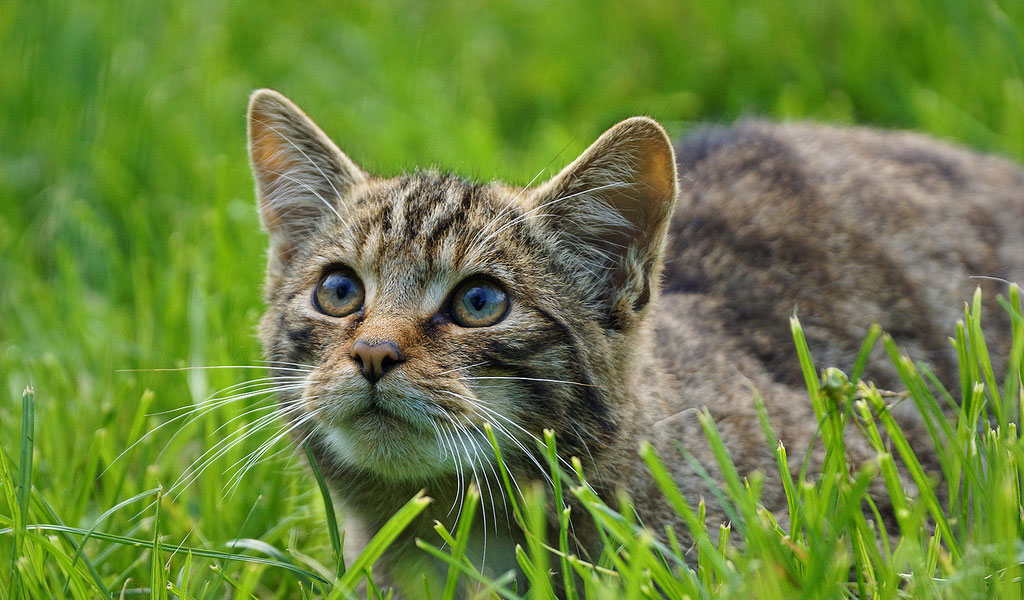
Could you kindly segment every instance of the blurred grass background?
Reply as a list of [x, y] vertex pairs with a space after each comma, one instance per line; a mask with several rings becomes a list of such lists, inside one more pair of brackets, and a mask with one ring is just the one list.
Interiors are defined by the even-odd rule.
[[[177, 437], [161, 429], [102, 474], [120, 452], [167, 417], [146, 415], [190, 404], [218, 389], [259, 375], [237, 371], [162, 373], [119, 371], [195, 365], [254, 365], [261, 355], [253, 331], [259, 315], [265, 239], [259, 230], [245, 152], [244, 113], [248, 93], [259, 86], [277, 88], [303, 106], [351, 157], [372, 171], [387, 174], [433, 164], [470, 177], [526, 183], [541, 169], [558, 169], [615, 120], [635, 114], [652, 114], [678, 136], [697, 123], [760, 115], [915, 129], [1024, 160], [1024, 3], [1014, 0], [789, 1], [769, 0], [499, 2], [359, 0], [256, 3], [238, 0], [81, 2], [53, 1], [0, 3], [0, 448], [17, 456], [21, 390], [30, 383], [37, 389], [35, 485], [68, 524], [89, 527], [100, 513], [135, 493], [174, 481], [199, 454], [218, 439], [214, 429], [246, 411], [238, 404], [214, 412]], [[241, 444], [206, 472], [163, 517], [161, 529], [168, 537], [211, 546], [241, 536], [327, 558], [329, 546], [313, 481], [283, 443], [281, 459], [258, 464], [234, 495], [224, 495], [225, 471], [267, 437]], [[116, 548], [99, 564], [120, 582], [148, 577], [138, 553]], [[150, 521], [132, 518], [141, 506], [111, 517], [107, 530], [146, 536]], [[288, 596], [288, 575], [270, 574], [262, 580], [265, 594]], [[0, 560], [10, 552], [10, 540], [0, 536]]]

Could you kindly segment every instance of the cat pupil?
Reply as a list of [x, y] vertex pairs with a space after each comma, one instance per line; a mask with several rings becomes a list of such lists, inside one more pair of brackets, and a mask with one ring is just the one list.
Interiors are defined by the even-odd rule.
[[482, 288], [475, 288], [467, 294], [467, 298], [475, 311], [479, 312], [484, 308], [487, 303], [487, 295]]
[[337, 284], [336, 289], [336, 293], [339, 300], [343, 300], [349, 296], [350, 296], [353, 291], [353, 287], [351, 280], [347, 278], [342, 278]]

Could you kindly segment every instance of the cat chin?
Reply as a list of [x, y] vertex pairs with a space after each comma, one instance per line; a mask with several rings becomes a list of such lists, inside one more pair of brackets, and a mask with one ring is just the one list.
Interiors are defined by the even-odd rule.
[[383, 417], [375, 424], [367, 417], [354, 423], [331, 426], [324, 431], [324, 439], [335, 460], [342, 464], [371, 472], [381, 477], [398, 481], [420, 480], [456, 472], [450, 453], [445, 451], [434, 436], [420, 431], [391, 417]]

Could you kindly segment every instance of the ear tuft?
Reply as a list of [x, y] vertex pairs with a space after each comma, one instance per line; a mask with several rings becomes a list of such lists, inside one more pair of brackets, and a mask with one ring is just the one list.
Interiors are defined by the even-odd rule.
[[366, 180], [366, 174], [348, 158], [300, 108], [280, 93], [267, 89], [258, 89], [251, 95], [247, 114], [250, 161], [256, 185], [261, 221], [271, 236], [270, 274], [283, 267], [303, 241], [304, 234], [317, 227], [323, 218], [340, 218], [339, 209], [346, 193], [354, 186]]
[[586, 289], [593, 290], [593, 301], [608, 310], [612, 326], [625, 327], [646, 307], [656, 289], [666, 231], [675, 203], [677, 188], [674, 151], [665, 130], [655, 121], [646, 117], [632, 117], [610, 128], [576, 160], [532, 195], [531, 204], [562, 244], [574, 270], [586, 281]]

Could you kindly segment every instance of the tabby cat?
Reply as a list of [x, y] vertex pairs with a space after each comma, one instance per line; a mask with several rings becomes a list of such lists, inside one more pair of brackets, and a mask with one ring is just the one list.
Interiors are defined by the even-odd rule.
[[[913, 356], [929, 361], [948, 382], [957, 372], [947, 336], [968, 294], [980, 284], [992, 298], [1003, 284], [973, 275], [1024, 281], [1024, 170], [1006, 160], [978, 155], [922, 136], [862, 129], [751, 121], [690, 136], [675, 149], [659, 123], [641, 116], [618, 123], [550, 181], [526, 189], [498, 183], [479, 184], [433, 170], [380, 179], [357, 167], [295, 104], [274, 91], [258, 90], [248, 111], [249, 148], [262, 222], [271, 236], [261, 339], [275, 376], [302, 375], [302, 390], [280, 394], [280, 402], [298, 438], [309, 443], [347, 517], [350, 541], [357, 526], [370, 534], [421, 488], [436, 500], [384, 558], [379, 569], [421, 556], [413, 538], [435, 539], [433, 519], [446, 521], [470, 480], [483, 491], [474, 551], [492, 573], [514, 567], [515, 527], [509, 527], [485, 423], [494, 427], [507, 466], [520, 485], [542, 477], [536, 443], [544, 428], [554, 430], [562, 457], [579, 457], [595, 491], [608, 500], [624, 488], [651, 531], [684, 530], [637, 456], [640, 440], [652, 442], [691, 501], [708, 501], [708, 523], [727, 520], [708, 484], [675, 449], [679, 442], [715, 475], [714, 462], [696, 416], [709, 409], [742, 475], [760, 469], [765, 475], [763, 502], [770, 511], [786, 508], [770, 445], [760, 436], [752, 389], [762, 395], [774, 428], [798, 464], [818, 428], [800, 377], [787, 318], [796, 311], [819, 363], [849, 367], [868, 325], [878, 321]], [[596, 534], [581, 518], [573, 527], [580, 553], [601, 548]], [[880, 357], [868, 369], [879, 386], [899, 385]], [[903, 415], [913, 442], [926, 449], [929, 440], [912, 415]], [[849, 440], [852, 460], [868, 460], [872, 454], [863, 440]]]

